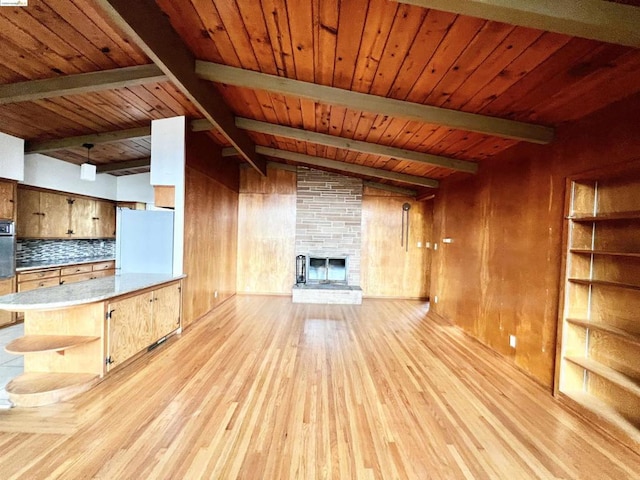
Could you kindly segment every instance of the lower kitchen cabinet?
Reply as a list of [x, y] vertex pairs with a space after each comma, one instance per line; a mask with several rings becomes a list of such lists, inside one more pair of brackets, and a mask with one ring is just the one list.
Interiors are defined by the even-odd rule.
[[[14, 292], [14, 283], [15, 277], [4, 279], [0, 279], [0, 296], [12, 293]], [[0, 310], [0, 327], [10, 324], [15, 322], [15, 314], [11, 312], [7, 311]]]
[[109, 303], [107, 309], [107, 330], [108, 334], [107, 343], [107, 371], [111, 370], [177, 329], [180, 325], [181, 284], [177, 282], [163, 287]]

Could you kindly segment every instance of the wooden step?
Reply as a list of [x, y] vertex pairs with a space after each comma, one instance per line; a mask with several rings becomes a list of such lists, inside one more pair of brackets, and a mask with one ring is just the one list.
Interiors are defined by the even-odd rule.
[[5, 348], [8, 353], [19, 354], [54, 351], [63, 351], [90, 342], [95, 341], [100, 339], [100, 337], [94, 336], [55, 335], [54, 335], [26, 335], [10, 342]]
[[640, 382], [614, 369], [592, 359], [583, 357], [569, 356], [570, 357], [565, 357], [565, 359], [597, 375], [639, 397], [640, 397]]
[[22, 374], [9, 382], [6, 387], [10, 399], [16, 407], [34, 407], [47, 405], [67, 400], [91, 388], [100, 381], [100, 377], [94, 374], [86, 373], [37, 373], [32, 372]]

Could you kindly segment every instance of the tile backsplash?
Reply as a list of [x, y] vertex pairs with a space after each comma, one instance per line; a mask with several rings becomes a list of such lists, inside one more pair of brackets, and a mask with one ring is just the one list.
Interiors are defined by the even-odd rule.
[[32, 263], [54, 261], [65, 261], [71, 259], [78, 260], [83, 258], [96, 257], [115, 257], [115, 239], [109, 239], [46, 240], [24, 240], [18, 239], [16, 251], [16, 260], [18, 265], [26, 263]]

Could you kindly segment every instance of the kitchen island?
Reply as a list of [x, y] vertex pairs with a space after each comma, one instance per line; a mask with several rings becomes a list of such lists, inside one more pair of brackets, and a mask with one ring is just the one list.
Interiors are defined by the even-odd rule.
[[7, 345], [6, 350], [11, 353], [25, 355], [24, 374], [12, 380], [6, 387], [10, 399], [15, 406], [32, 407], [63, 401], [94, 386], [113, 370], [124, 365], [181, 328], [181, 276], [154, 274], [122, 274], [108, 277], [0, 296], [0, 309], [25, 313], [25, 335]]

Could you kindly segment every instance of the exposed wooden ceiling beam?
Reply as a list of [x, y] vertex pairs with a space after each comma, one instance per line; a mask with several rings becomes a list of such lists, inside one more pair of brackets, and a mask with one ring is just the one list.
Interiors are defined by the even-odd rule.
[[71, 148], [76, 148], [88, 143], [91, 144], [97, 144], [108, 143], [147, 137], [151, 135], [151, 126], [116, 131], [92, 134], [39, 142], [27, 142], [25, 149], [25, 153], [42, 153]]
[[257, 145], [256, 150], [261, 154], [294, 162], [317, 167], [326, 168], [342, 172], [366, 176], [395, 181], [408, 184], [432, 188], [438, 188], [439, 184], [437, 180], [380, 169], [317, 157], [294, 152], [270, 148]]
[[404, 195], [410, 197], [416, 197], [418, 193], [414, 190], [404, 188], [370, 181], [364, 181], [364, 185], [372, 188], [399, 194]]
[[96, 0], [107, 16], [119, 26], [153, 61], [192, 102], [200, 111], [237, 149], [242, 157], [252, 165], [261, 175], [266, 175], [266, 160], [256, 153], [254, 144], [246, 132], [236, 127], [233, 113], [224, 101], [220, 93], [212, 86], [201, 80], [195, 73], [195, 58], [191, 52], [171, 25], [167, 17], [153, 0]]
[[128, 87], [137, 85], [167, 81], [168, 77], [155, 65], [151, 64], [87, 73], [70, 75], [47, 79], [22, 82], [0, 85], [0, 104], [5, 104], [43, 99], [68, 95], [80, 94], [104, 90]]
[[143, 167], [150, 167], [151, 163], [150, 156], [145, 158], [137, 159], [101, 165], [96, 166], [96, 173], [115, 173]]
[[522, 0], [394, 0], [399, 2], [469, 16], [569, 35], [633, 47], [640, 47], [640, 8], [628, 5], [599, 0], [544, 0], [540, 1]]
[[431, 165], [438, 167], [444, 167], [452, 170], [470, 173], [476, 173], [478, 168], [477, 164], [473, 162], [454, 159], [446, 157], [422, 153], [356, 140], [273, 124], [240, 117], [236, 117], [236, 125], [240, 128], [256, 132], [298, 140], [333, 147], [355, 151], [362, 153], [388, 157]]
[[238, 156], [239, 154], [237, 150], [233, 147], [223, 147], [221, 153], [222, 157], [227, 157]]
[[196, 61], [196, 71], [202, 78], [212, 81], [247, 88], [270, 91], [284, 95], [303, 98], [330, 105], [335, 105], [359, 111], [388, 115], [393, 117], [434, 124], [501, 137], [542, 144], [551, 143], [555, 131], [548, 127], [436, 107], [409, 102], [300, 81], [204, 61]]

